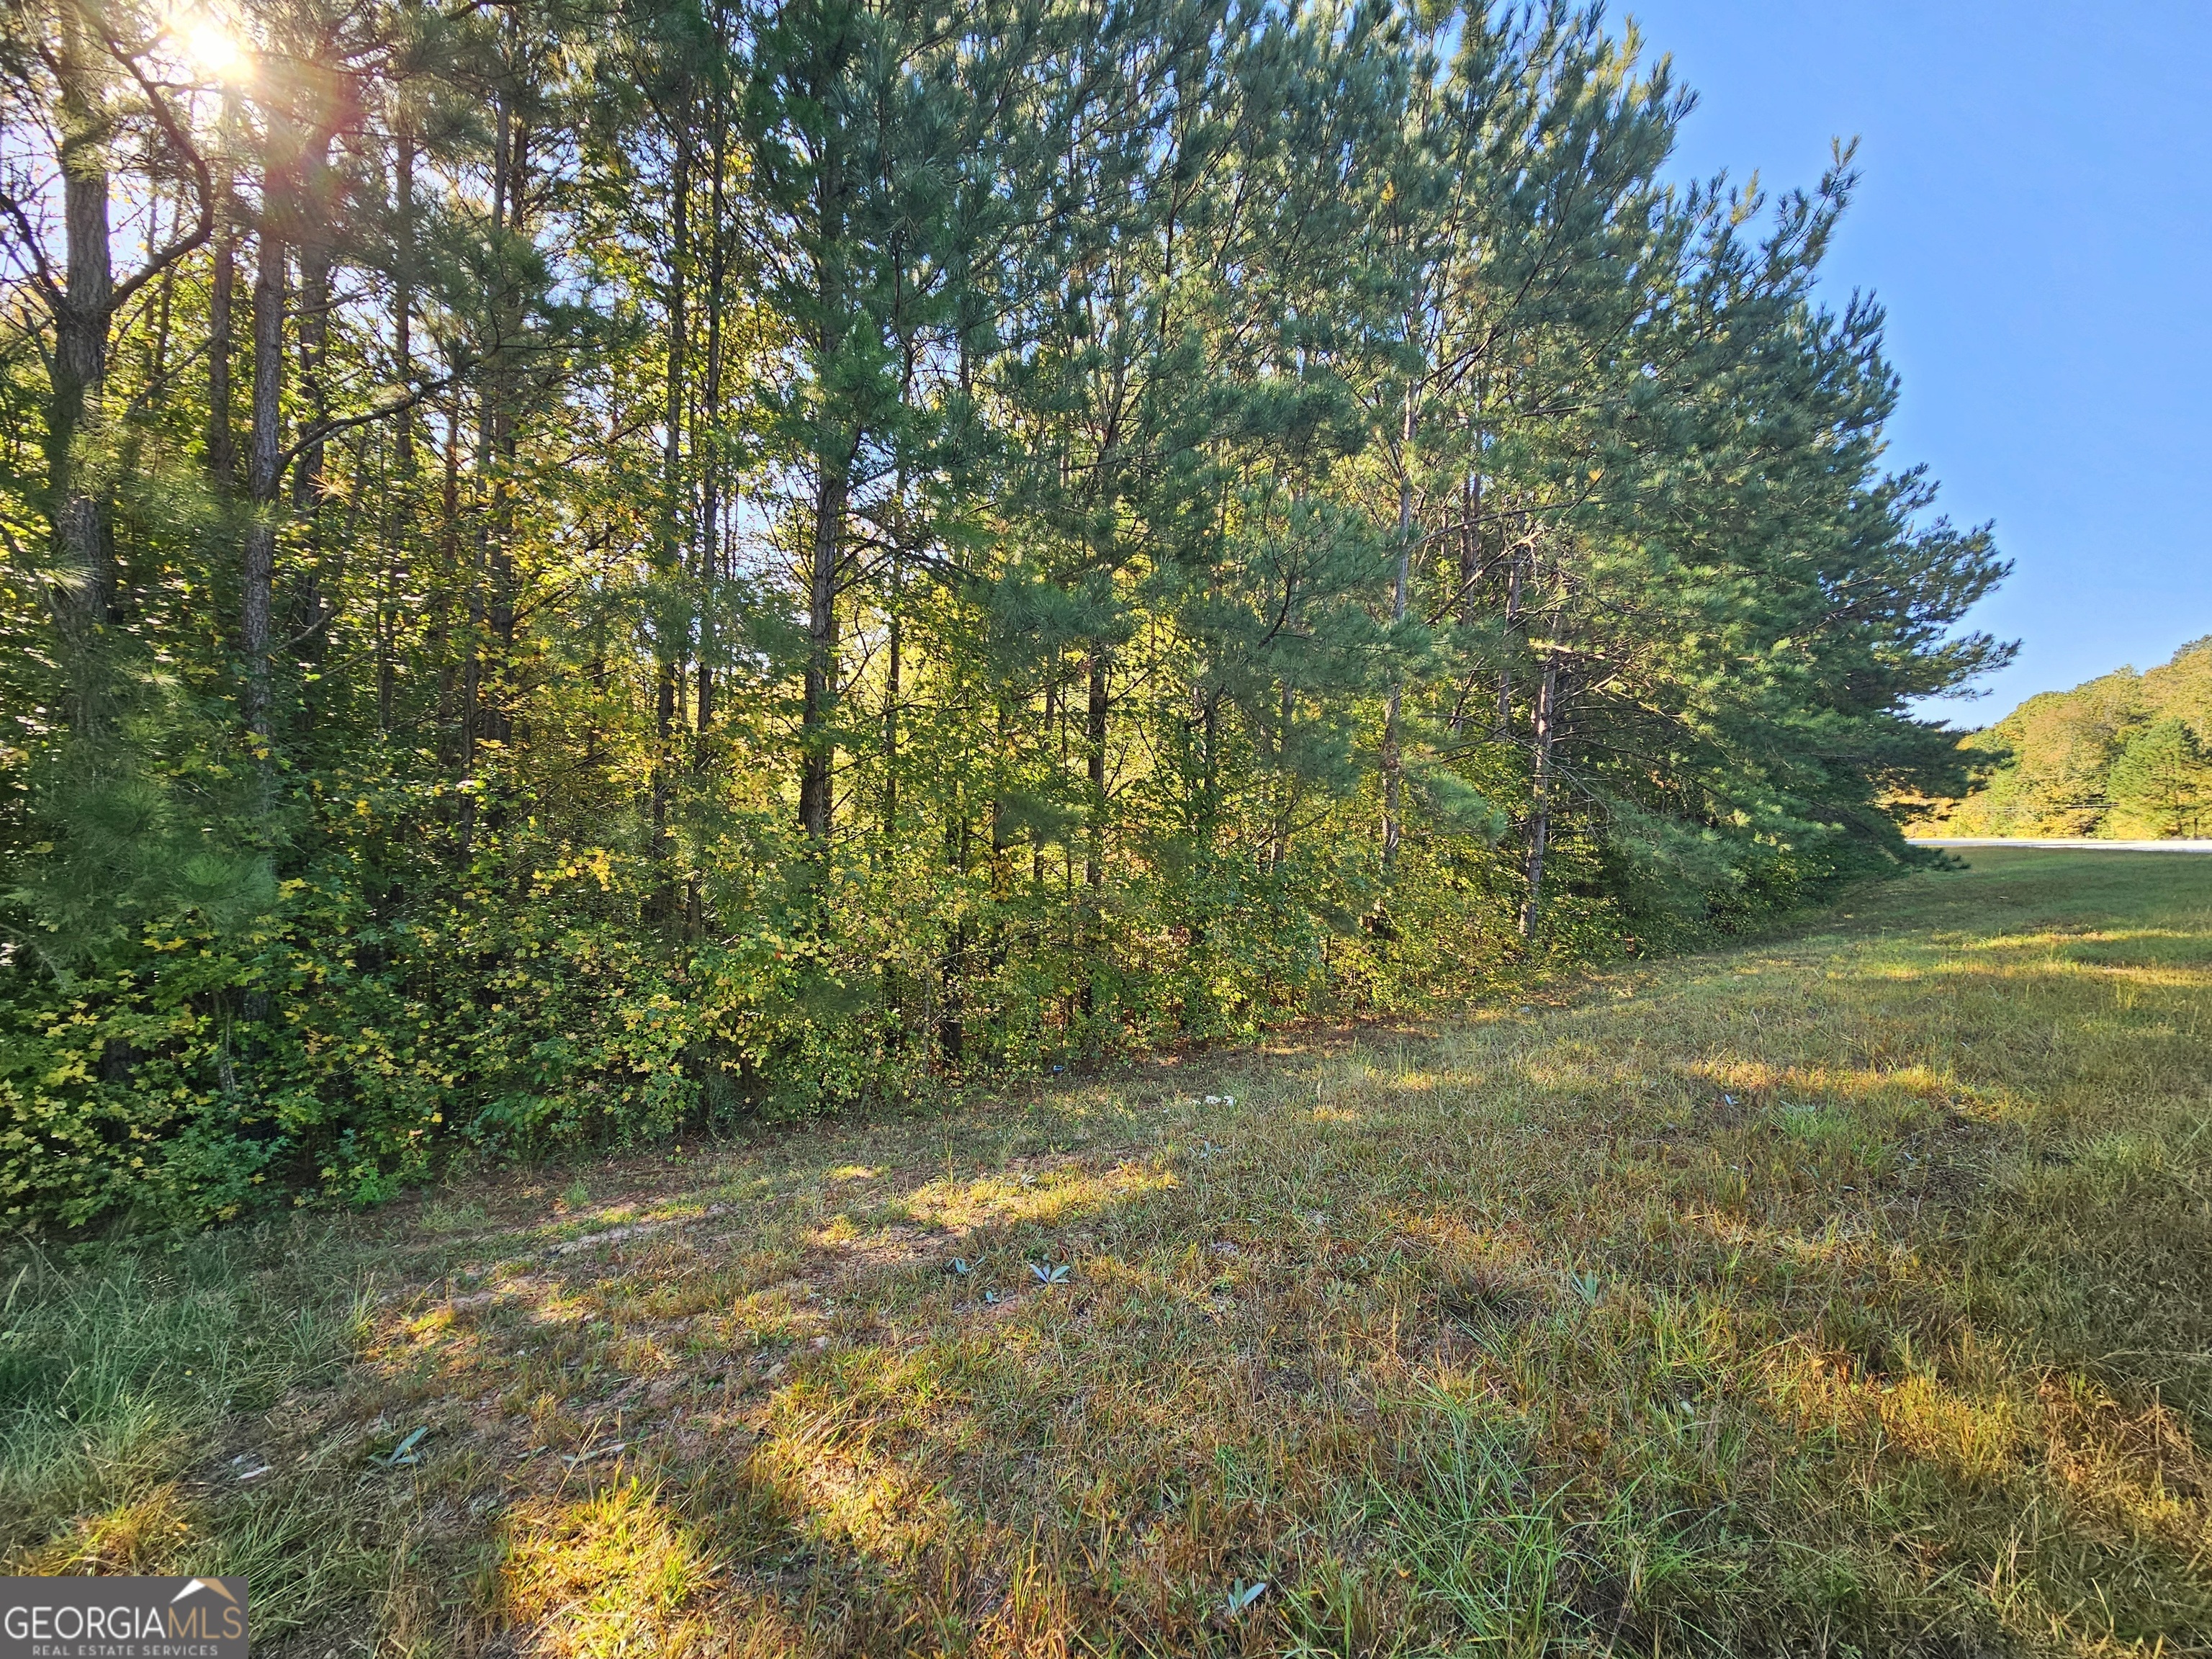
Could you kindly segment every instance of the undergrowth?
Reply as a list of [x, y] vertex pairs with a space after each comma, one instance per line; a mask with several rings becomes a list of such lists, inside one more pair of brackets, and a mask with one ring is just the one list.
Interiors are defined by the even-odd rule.
[[1313, 1031], [1259, 1052], [1151, 1061], [933, 1115], [885, 1116], [482, 1181], [354, 1220], [21, 1266], [0, 1349], [0, 1512], [10, 1571], [246, 1571], [259, 1650], [278, 1653], [1546, 1654], [2180, 1655], [2212, 1651], [2212, 860], [1978, 852], [1969, 873], [1913, 878], [1790, 938], [1596, 980], [1553, 1004], [1501, 1006], [1437, 1030]]

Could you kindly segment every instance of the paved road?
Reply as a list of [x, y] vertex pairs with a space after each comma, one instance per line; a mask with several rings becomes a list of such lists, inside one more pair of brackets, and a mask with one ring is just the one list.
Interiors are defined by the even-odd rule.
[[2185, 839], [2129, 841], [2081, 838], [1974, 838], [1907, 837], [1913, 845], [1944, 848], [2002, 848], [2212, 854], [2212, 839]]

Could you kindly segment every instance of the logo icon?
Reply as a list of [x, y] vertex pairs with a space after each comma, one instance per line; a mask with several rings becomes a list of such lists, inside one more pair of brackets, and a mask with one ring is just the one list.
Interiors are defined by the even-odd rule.
[[238, 1605], [238, 1599], [225, 1587], [221, 1580], [208, 1580], [194, 1577], [188, 1580], [171, 1600], [171, 1606], [201, 1590], [211, 1590], [234, 1605]]

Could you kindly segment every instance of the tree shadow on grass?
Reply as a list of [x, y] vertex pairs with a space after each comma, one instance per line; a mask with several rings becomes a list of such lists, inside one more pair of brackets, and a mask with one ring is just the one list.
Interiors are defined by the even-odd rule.
[[[2202, 1058], [2188, 1024], [2205, 954], [2188, 942], [2110, 925], [2091, 938], [2028, 928], [1966, 951], [1877, 939], [1826, 969], [1754, 949], [1680, 975], [1672, 988], [1365, 1054], [1317, 1054], [1236, 1074], [1237, 1108], [1147, 1098], [1021, 1152], [934, 1152], [939, 1126], [792, 1142], [781, 1163], [471, 1241], [416, 1300], [390, 1304], [357, 1397], [363, 1455], [389, 1452], [418, 1415], [438, 1423], [414, 1499], [416, 1575], [450, 1602], [449, 1640], [510, 1651], [1333, 1653], [1675, 1650], [1971, 1654], [2045, 1645], [2185, 1644], [2212, 1625], [2201, 1379], [2186, 1367], [2212, 1299], [2203, 1208]], [[2122, 945], [2157, 969], [2124, 1005], [2111, 987]]]

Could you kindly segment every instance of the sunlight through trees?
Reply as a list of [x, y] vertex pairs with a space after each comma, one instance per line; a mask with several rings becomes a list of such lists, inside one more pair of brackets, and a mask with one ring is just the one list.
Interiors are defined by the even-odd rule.
[[371, 1200], [446, 1157], [653, 1133], [688, 1116], [799, 1113], [985, 1071], [1475, 993], [1532, 960], [1652, 949], [1909, 858], [1886, 801], [1958, 792], [1971, 757], [1911, 708], [2004, 659], [1956, 622], [2004, 571], [1987, 538], [1933, 516], [1931, 483], [1881, 455], [1895, 386], [1872, 301], [1824, 307], [1813, 283], [1854, 177], [1847, 151], [1812, 191], [1769, 198], [1660, 177], [1688, 99], [1661, 60], [1589, 12], [1257, 7], [1225, 0], [544, 3], [447, 11], [411, 0], [255, 0], [235, 13], [116, 0], [33, 0], [5, 25], [1, 416], [6, 908], [3, 1200], [16, 1222], [228, 1215], [282, 1188]]

